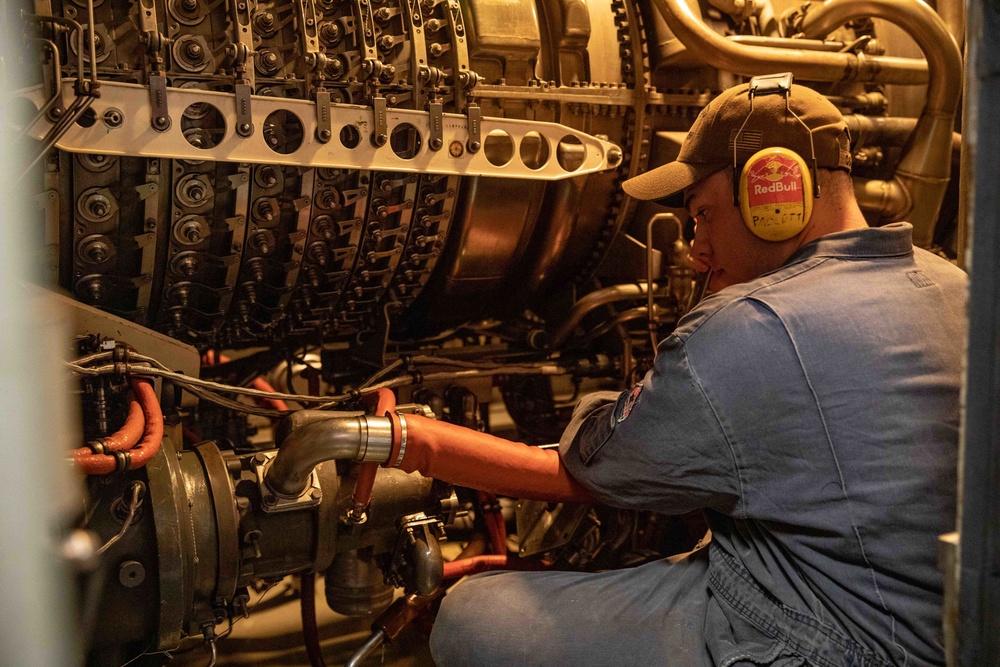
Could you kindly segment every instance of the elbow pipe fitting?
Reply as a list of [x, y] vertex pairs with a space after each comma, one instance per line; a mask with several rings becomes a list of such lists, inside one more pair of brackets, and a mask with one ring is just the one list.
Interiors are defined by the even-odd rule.
[[907, 219], [912, 223], [914, 245], [926, 247], [932, 244], [935, 224], [951, 173], [951, 151], [954, 122], [963, 82], [962, 56], [954, 39], [943, 19], [925, 4], [908, 0], [827, 0], [822, 4], [808, 11], [802, 23], [802, 35], [808, 38], [822, 37], [852, 19], [862, 17], [881, 18], [899, 26], [914, 38], [927, 60], [929, 79], [926, 104], [912, 133], [912, 141], [901, 158], [891, 182], [872, 181], [861, 191], [865, 196], [883, 190], [887, 196], [859, 199], [859, 204], [877, 211], [885, 218], [893, 221]]
[[696, 15], [686, 0], [654, 0], [655, 6], [675, 35], [688, 50], [699, 59], [709, 65], [726, 71], [748, 76], [768, 74], [778, 71], [792, 71], [804, 79], [816, 81], [875, 82], [917, 85], [928, 83], [928, 65], [919, 59], [867, 56], [863, 54], [821, 52], [802, 49], [789, 49], [737, 44], [713, 31]]
[[393, 422], [389, 417], [356, 416], [352, 417], [329, 417], [316, 421], [307, 420], [305, 425], [293, 431], [282, 443], [277, 454], [265, 471], [264, 482], [268, 489], [280, 497], [297, 498], [307, 487], [310, 474], [317, 464], [331, 460], [348, 460], [358, 462], [373, 462], [381, 464], [388, 462], [392, 454], [394, 437]]

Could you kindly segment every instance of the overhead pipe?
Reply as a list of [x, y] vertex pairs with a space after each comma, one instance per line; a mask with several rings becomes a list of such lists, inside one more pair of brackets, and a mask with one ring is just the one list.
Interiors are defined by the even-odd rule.
[[866, 17], [881, 18], [902, 28], [915, 40], [927, 60], [929, 80], [926, 102], [912, 134], [912, 140], [900, 160], [892, 179], [885, 181], [855, 182], [855, 194], [861, 207], [878, 211], [883, 217], [894, 221], [906, 219], [913, 225], [913, 244], [925, 248], [932, 244], [936, 220], [950, 179], [952, 135], [963, 82], [962, 56], [945, 22], [928, 5], [910, 0], [827, 0], [823, 4], [810, 6], [801, 23], [801, 35], [806, 38], [821, 38], [851, 20]]
[[773, 73], [777, 71], [792, 71], [800, 78], [813, 81], [848, 82], [874, 82], [911, 85], [921, 85], [928, 82], [928, 65], [917, 59], [847, 53], [836, 53], [790, 48], [776, 48], [736, 43], [715, 32], [696, 15], [686, 0], [653, 0], [655, 6], [677, 38], [696, 58], [711, 66], [741, 75], [753, 76]]

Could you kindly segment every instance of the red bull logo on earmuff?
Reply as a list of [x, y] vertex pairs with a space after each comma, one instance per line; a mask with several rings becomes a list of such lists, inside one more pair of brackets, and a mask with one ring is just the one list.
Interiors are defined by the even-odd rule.
[[811, 177], [803, 159], [792, 151], [777, 146], [759, 151], [746, 164], [741, 172], [739, 201], [741, 210], [749, 229], [758, 237], [771, 241], [782, 241], [797, 235], [805, 225], [811, 213], [812, 201], [809, 195], [812, 191]]

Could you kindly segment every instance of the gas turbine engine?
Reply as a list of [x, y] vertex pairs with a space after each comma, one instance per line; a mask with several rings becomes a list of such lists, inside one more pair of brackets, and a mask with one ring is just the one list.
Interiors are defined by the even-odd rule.
[[[90, 476], [84, 526], [105, 543], [81, 617], [95, 663], [112, 663], [202, 635], [215, 651], [216, 626], [246, 614], [250, 586], [305, 572], [304, 599], [315, 573], [324, 573], [329, 606], [347, 614], [373, 614], [390, 603], [394, 584], [410, 594], [380, 631], [388, 638], [439, 594], [442, 577], [486, 567], [513, 567], [497, 499], [370, 463], [400, 445], [395, 413], [439, 420], [540, 445], [555, 442], [577, 395], [593, 388], [626, 388], [650, 367], [657, 343], [700, 295], [688, 258], [686, 215], [654, 204], [639, 205], [621, 194], [620, 181], [673, 158], [696, 113], [738, 77], [787, 70], [821, 90], [842, 109], [852, 130], [857, 195], [873, 224], [908, 218], [920, 243], [953, 255], [958, 246], [955, 117], [961, 79], [961, 2], [939, 3], [940, 17], [922, 3], [834, 0], [804, 5], [766, 1], [602, 0], [33, 0], [5, 8], [32, 48], [19, 53], [23, 78], [7, 119], [29, 146], [22, 182], [39, 196], [42, 259], [50, 282], [73, 296], [59, 301], [74, 321], [84, 420], [76, 465]], [[518, 505], [513, 543], [538, 566], [608, 567], [637, 562], [668, 550], [669, 521], [603, 509], [526, 501]], [[266, 482], [277, 453], [336, 434], [361, 448], [309, 463], [294, 489], [277, 492]], [[437, 543], [447, 529], [469, 543], [467, 565], [445, 564]], [[313, 664], [318, 647], [312, 598], [302, 600], [306, 642]], [[898, 24], [915, 42], [886, 29], [883, 19]], [[111, 629], [95, 621], [109, 616], [124, 619]], [[906, 93], [927, 83], [926, 101]]]

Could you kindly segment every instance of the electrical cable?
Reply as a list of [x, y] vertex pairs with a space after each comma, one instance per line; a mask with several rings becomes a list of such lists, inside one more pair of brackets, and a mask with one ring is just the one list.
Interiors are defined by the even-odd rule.
[[[92, 376], [111, 374], [127, 374], [167, 378], [176, 384], [186, 387], [191, 386], [218, 392], [239, 394], [264, 399], [276, 399], [314, 404], [320, 403], [319, 409], [335, 406], [364, 395], [375, 393], [382, 388], [392, 388], [411, 385], [417, 382], [417, 377], [409, 375], [399, 377], [349, 393], [333, 396], [314, 396], [276, 392], [269, 392], [219, 383], [189, 376], [164, 369], [161, 365], [149, 366], [127, 362], [93, 367], [86, 367], [67, 361], [66, 366], [78, 374]], [[424, 374], [419, 375], [420, 380], [428, 382], [453, 380], [498, 375], [525, 375], [529, 374], [552, 375], [563, 375], [572, 373], [570, 369], [554, 364], [510, 365]], [[146, 363], [156, 363], [148, 357], [133, 354], [129, 357]]]
[[130, 502], [128, 514], [120, 531], [96, 551], [96, 555], [101, 555], [122, 538], [129, 529], [142, 502], [142, 497], [144, 494], [144, 487], [141, 482], [133, 482], [129, 489], [132, 491], [132, 498]]

